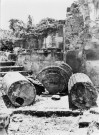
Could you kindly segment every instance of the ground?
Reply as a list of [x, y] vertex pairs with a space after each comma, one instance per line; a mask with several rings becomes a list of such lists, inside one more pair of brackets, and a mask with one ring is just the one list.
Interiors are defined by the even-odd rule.
[[1, 97], [0, 100], [1, 102], [0, 107], [0, 112], [4, 113], [5, 112], [9, 114], [11, 114], [10, 117], [10, 122], [8, 128], [8, 135], [50, 135], [96, 135], [96, 133], [99, 134], [99, 128], [95, 127], [97, 126], [93, 124], [91, 128], [90, 130], [90, 123], [94, 122], [93, 121], [97, 123], [99, 122], [99, 118], [98, 117], [99, 113], [96, 113], [93, 111], [95, 110], [98, 112], [99, 112], [98, 107], [97, 108], [93, 108], [90, 110], [82, 112], [82, 113], [77, 110], [73, 111], [69, 110], [68, 101], [68, 97], [66, 96], [61, 97], [61, 99], [57, 101], [52, 100], [50, 96], [48, 97], [42, 97], [37, 96], [36, 99], [36, 103], [33, 105], [27, 107], [13, 108], [6, 108], [6, 107]]

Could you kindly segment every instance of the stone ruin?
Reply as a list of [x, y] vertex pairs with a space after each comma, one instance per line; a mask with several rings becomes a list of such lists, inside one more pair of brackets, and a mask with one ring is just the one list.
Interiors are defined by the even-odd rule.
[[[74, 3], [71, 5], [72, 6], [67, 8], [67, 17], [65, 25], [65, 35], [66, 49], [71, 50], [73, 51], [70, 52], [75, 52], [74, 55], [76, 55], [75, 59], [71, 62], [71, 65], [70, 64], [68, 61], [69, 58], [70, 62], [71, 57], [67, 57], [67, 62], [70, 65], [65, 65], [65, 64], [54, 66], [48, 67], [44, 69], [39, 73], [37, 77], [39, 81], [41, 81], [45, 88], [48, 89], [51, 94], [56, 94], [61, 91], [59, 86], [60, 86], [64, 89], [68, 85], [69, 94], [67, 93], [69, 97], [69, 106], [72, 110], [75, 105], [76, 107], [76, 109], [84, 109], [88, 108], [88, 109], [95, 105], [96, 105], [97, 95], [97, 91], [88, 76], [82, 73], [78, 73], [78, 69], [84, 62], [85, 61], [84, 52], [82, 51], [84, 48], [89, 31], [87, 25], [85, 28], [84, 20], [83, 16], [80, 10], [79, 4], [75, 3]], [[20, 98], [20, 95], [18, 95], [18, 92], [21, 91], [20, 93], [23, 91], [19, 88], [22, 87], [24, 91], [22, 96], [23, 96], [27, 90], [25, 89], [25, 85], [23, 86], [24, 81], [20, 86], [20, 87], [18, 83], [15, 87], [15, 85], [16, 81], [21, 81], [20, 78], [20, 74], [17, 75], [19, 76], [18, 78], [19, 80], [13, 80], [13, 77], [11, 78], [10, 77], [6, 78], [6, 75], [4, 79], [5, 79], [4, 84], [5, 90], [13, 104], [15, 104], [15, 98], [12, 98], [16, 96], [15, 94], [17, 93], [18, 98], [18, 106], [24, 106], [20, 102], [22, 103], [22, 101], [21, 101], [19, 102]], [[27, 85], [33, 85], [33, 89], [31, 86], [32, 93], [34, 94], [34, 100], [32, 99], [31, 95], [26, 94], [25, 96], [26, 96], [24, 101], [28, 99], [30, 100], [29, 104], [28, 104], [27, 100], [25, 103], [27, 103], [25, 105], [30, 105], [30, 103], [35, 100], [35, 97], [37, 93], [34, 92], [37, 87], [35, 87], [33, 78], [27, 79], [21, 76], [21, 77], [30, 84]], [[62, 85], [60, 85], [60, 81], [59, 78], [62, 78]], [[74, 70], [74, 69], [73, 66], [74, 67], [78, 64], [78, 68], [76, 69]], [[12, 87], [10, 89], [10, 85], [12, 86], [12, 83], [15, 90], [14, 91]], [[78, 74], [72, 74], [71, 67], [72, 67], [73, 71], [73, 73], [77, 73]], [[78, 61], [75, 66], [73, 63], [75, 63], [75, 61]], [[8, 78], [12, 79], [12, 81], [11, 83]], [[79, 72], [83, 72], [81, 68], [79, 71]], [[79, 63], [79, 61], [83, 61], [80, 64], [79, 66]], [[72, 55], [68, 53], [70, 51], [68, 51], [67, 50], [67, 54]], [[55, 90], [50, 87], [53, 87], [54, 85]], [[70, 66], [68, 72], [67, 68], [68, 70], [68, 66]], [[76, 51], [76, 49], [78, 51], [78, 55]], [[79, 53], [81, 50], [81, 56]], [[12, 73], [8, 73], [13, 75], [13, 71]], [[57, 99], [57, 97], [54, 97], [54, 99]], [[30, 88], [26, 86], [28, 89]], [[85, 102], [86, 100], [86, 104], [84, 104]], [[20, 99], [22, 100], [23, 97]], [[31, 81], [32, 83], [32, 84], [30, 83]], [[59, 96], [58, 99], [60, 99]], [[71, 56], [74, 57], [73, 55]], [[70, 76], [69, 74], [70, 71]], [[66, 83], [68, 84], [63, 84]]]
[[88, 26], [85, 26], [85, 21], [84, 17], [82, 13], [81, 6], [76, 2], [75, 2], [71, 5], [72, 6], [67, 8], [67, 13], [66, 15], [67, 19], [66, 17], [65, 30], [65, 36], [66, 48], [69, 49], [76, 49], [82, 47], [85, 43], [84, 41], [86, 40], [89, 32], [88, 31]]

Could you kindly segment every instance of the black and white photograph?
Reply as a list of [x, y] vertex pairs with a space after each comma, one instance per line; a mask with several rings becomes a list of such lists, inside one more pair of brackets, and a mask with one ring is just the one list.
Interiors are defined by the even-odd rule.
[[0, 135], [99, 135], [99, 0], [0, 0]]

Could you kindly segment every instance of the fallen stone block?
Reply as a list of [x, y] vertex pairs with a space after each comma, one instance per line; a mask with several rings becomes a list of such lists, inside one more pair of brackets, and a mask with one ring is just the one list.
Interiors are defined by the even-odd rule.
[[29, 105], [33, 103], [35, 100], [36, 95], [36, 91], [34, 85], [24, 77], [24, 76], [17, 72], [8, 72], [3, 78], [2, 83], [3, 89], [5, 93], [5, 95], [7, 95], [13, 105], [18, 107], [23, 106]]
[[36, 93], [37, 95], [41, 95], [44, 91], [45, 93], [45, 89], [44, 86], [38, 81], [40, 80], [34, 79], [31, 77], [26, 77], [32, 84], [33, 82], [33, 86], [34, 85], [36, 89]]
[[89, 77], [85, 74], [81, 73], [76, 73], [78, 74], [73, 74], [70, 78], [68, 83], [69, 99], [69, 107], [73, 109], [79, 109], [83, 110], [84, 109], [88, 109], [97, 105], [96, 101], [97, 101], [98, 94], [97, 90], [94, 86], [92, 82]]
[[54, 100], [60, 100], [62, 98], [58, 95], [53, 95], [52, 98]]
[[[69, 65], [65, 65], [67, 64], [59, 66], [58, 65], [56, 66], [49, 66], [45, 68], [39, 72], [36, 78], [40, 81], [48, 92], [53, 95], [53, 94], [57, 94], [59, 92], [65, 91], [65, 93], [68, 93], [68, 81], [70, 77], [70, 76], [72, 73], [71, 68], [70, 68], [69, 67]], [[68, 71], [68, 67], [69, 68], [69, 69]], [[67, 70], [66, 69], [67, 66]]]

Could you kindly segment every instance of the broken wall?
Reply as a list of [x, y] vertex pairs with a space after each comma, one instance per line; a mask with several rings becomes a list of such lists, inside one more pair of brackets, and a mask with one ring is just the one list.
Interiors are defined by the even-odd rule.
[[70, 65], [72, 67], [73, 71], [73, 73], [82, 72], [86, 72], [84, 71], [85, 65], [85, 58], [86, 58], [85, 56], [84, 47], [86, 43], [85, 40], [87, 38], [87, 34], [86, 34], [88, 30], [87, 26], [85, 29], [85, 27], [83, 15], [80, 10], [80, 7], [78, 3], [74, 2], [71, 6], [67, 8], [67, 12], [66, 16], [67, 16], [64, 29], [65, 29], [64, 31], [65, 37], [64, 35], [65, 41], [65, 49], [67, 53], [66, 58], [66, 63]]

